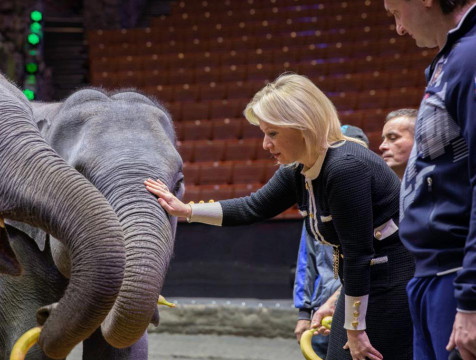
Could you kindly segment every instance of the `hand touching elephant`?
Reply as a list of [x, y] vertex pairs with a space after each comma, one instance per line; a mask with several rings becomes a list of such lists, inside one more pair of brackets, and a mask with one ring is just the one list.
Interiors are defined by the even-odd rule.
[[[42, 138], [33, 120], [32, 110], [28, 101], [16, 87], [0, 75], [0, 217], [24, 222], [42, 229], [63, 243], [71, 262], [71, 277], [64, 295], [45, 323], [39, 339], [40, 346], [49, 357], [57, 359], [64, 358], [76, 344], [91, 335], [96, 328], [101, 324], [113, 305], [122, 283], [125, 263], [124, 236], [116, 215], [102, 195], [80, 174], [65, 163]], [[2, 241], [6, 241], [8, 234], [8, 228], [2, 230]], [[2, 310], [8, 311], [8, 303], [1, 302]], [[2, 344], [9, 340], [0, 338]], [[0, 349], [4, 355], [8, 350]]]
[[[181, 197], [183, 192], [182, 161], [175, 147], [175, 136], [170, 116], [161, 105], [136, 92], [126, 91], [108, 94], [92, 88], [75, 92], [62, 103], [51, 104], [33, 103], [34, 116], [45, 139], [68, 163], [84, 175], [107, 199], [118, 216], [125, 235], [126, 265], [123, 283], [115, 305], [102, 326], [102, 334], [108, 343], [117, 348], [129, 347], [142, 337], [156, 310], [157, 301], [173, 249], [176, 225], [176, 218], [168, 216], [153, 196], [144, 189], [143, 180], [150, 177], [158, 178], [170, 188], [176, 196]], [[63, 273], [68, 276], [68, 268], [61, 251], [55, 251], [55, 261]]]

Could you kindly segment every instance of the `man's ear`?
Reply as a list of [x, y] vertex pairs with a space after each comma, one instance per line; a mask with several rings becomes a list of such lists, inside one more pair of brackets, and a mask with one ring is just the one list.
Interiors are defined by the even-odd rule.
[[435, 4], [435, 0], [418, 0], [421, 1], [423, 3], [424, 7], [429, 8], [434, 7], [432, 6], [438, 5], [439, 7], [439, 4]]

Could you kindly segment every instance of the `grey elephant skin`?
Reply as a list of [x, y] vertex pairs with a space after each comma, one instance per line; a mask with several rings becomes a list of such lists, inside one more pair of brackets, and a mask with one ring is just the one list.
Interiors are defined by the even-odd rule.
[[[156, 313], [158, 299], [173, 250], [176, 226], [176, 218], [168, 215], [158, 203], [156, 198], [145, 189], [143, 182], [148, 178], [161, 179], [175, 195], [181, 198], [183, 194], [182, 160], [175, 146], [175, 135], [170, 115], [159, 103], [137, 92], [125, 90], [111, 93], [96, 89], [86, 89], [75, 92], [62, 103], [33, 103], [34, 116], [45, 139], [68, 163], [86, 177], [106, 198], [119, 218], [125, 237], [126, 263], [123, 283], [114, 306], [96, 335], [84, 344], [83, 358], [118, 359], [146, 359], [147, 346], [146, 329]], [[52, 247], [55, 262], [62, 273], [68, 278], [68, 259], [61, 247], [52, 240]], [[105, 345], [103, 340], [115, 348], [124, 349], [126, 356]]]
[[[1, 324], [6, 330], [1, 332], [0, 358], [8, 358], [12, 343], [20, 336], [18, 331], [36, 325], [35, 313], [38, 306], [48, 305], [53, 298], [61, 297], [44, 324], [39, 340], [39, 345], [46, 355], [55, 359], [63, 359], [77, 343], [92, 335], [110, 312], [119, 293], [124, 276], [125, 260], [124, 235], [117, 216], [105, 198], [80, 174], [65, 162], [43, 139], [34, 121], [30, 104], [22, 93], [0, 74], [0, 217], [25, 223], [36, 227], [58, 239], [66, 250], [71, 263], [70, 279], [66, 290], [61, 280], [55, 293], [45, 286], [44, 290], [49, 295], [30, 300], [37, 295], [37, 288], [21, 292], [22, 298], [2, 287], [1, 293], [10, 295], [7, 299], [2, 298], [0, 308], [2, 312]], [[18, 261], [18, 239], [26, 239], [28, 235], [8, 227], [2, 229], [1, 240], [4, 245], [0, 247], [6, 258], [11, 258], [12, 251]], [[18, 278], [13, 279], [15, 284], [28, 284], [30, 273], [28, 268], [20, 272], [13, 269]], [[12, 314], [24, 307], [30, 310], [24, 317], [12, 318]], [[10, 243], [10, 231], [15, 239], [15, 244]]]

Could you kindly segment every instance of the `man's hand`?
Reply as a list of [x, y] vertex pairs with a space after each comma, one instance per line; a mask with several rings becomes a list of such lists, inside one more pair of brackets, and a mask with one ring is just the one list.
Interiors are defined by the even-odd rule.
[[296, 336], [297, 342], [300, 343], [300, 340], [303, 333], [310, 328], [310, 325], [311, 321], [309, 320], [298, 320], [295, 328], [294, 332]]
[[452, 350], [456, 345], [461, 355], [464, 360], [476, 360], [476, 313], [469, 313], [457, 312], [449, 342], [446, 348], [448, 351]]
[[330, 334], [330, 330], [325, 327], [321, 324], [323, 318], [327, 316], [333, 316], [335, 309], [336, 303], [341, 291], [340, 287], [325, 303], [320, 306], [318, 310], [314, 314], [311, 323], [311, 328], [315, 328], [318, 333], [326, 336]]

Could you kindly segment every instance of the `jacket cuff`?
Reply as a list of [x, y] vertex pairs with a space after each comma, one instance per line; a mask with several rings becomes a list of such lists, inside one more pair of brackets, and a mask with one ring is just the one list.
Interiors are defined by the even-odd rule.
[[213, 203], [190, 204], [191, 208], [191, 215], [187, 219], [188, 222], [198, 222], [218, 226], [222, 226], [223, 216], [223, 211], [221, 206], [218, 201]]
[[298, 320], [311, 320], [311, 309], [306, 309], [302, 308], [304, 309], [299, 309], [298, 316]]
[[[459, 311], [464, 312], [472, 312], [476, 311], [476, 301], [473, 299], [469, 300], [467, 295], [466, 297], [465, 295], [465, 299], [458, 298], [456, 299], [458, 312]], [[474, 293], [474, 289], [475, 287], [473, 284], [471, 291]], [[459, 293], [455, 295], [458, 297]], [[466, 289], [464, 289], [465, 291], [466, 293]]]
[[366, 330], [366, 315], [368, 303], [368, 295], [356, 297], [345, 295], [345, 319], [344, 328], [348, 330]]

